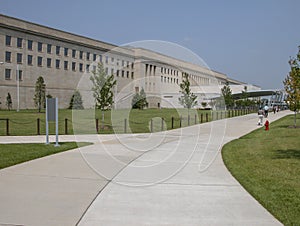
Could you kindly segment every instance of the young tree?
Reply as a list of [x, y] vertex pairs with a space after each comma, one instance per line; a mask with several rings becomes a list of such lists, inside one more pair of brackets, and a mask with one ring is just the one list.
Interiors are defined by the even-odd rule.
[[8, 92], [6, 99], [6, 105], [9, 111], [11, 110], [12, 106], [12, 101], [11, 94]]
[[82, 97], [79, 91], [77, 89], [72, 96], [70, 101], [69, 108], [70, 109], [84, 109], [83, 104]]
[[247, 86], [244, 86], [244, 90], [242, 92], [242, 105], [244, 108], [248, 106], [249, 106], [249, 101], [248, 97], [249, 97]]
[[39, 76], [36, 82], [35, 86], [35, 90], [34, 101], [35, 105], [38, 109], [38, 112], [41, 112], [41, 110], [45, 105], [45, 104], [46, 86], [44, 82], [44, 80], [42, 76]]
[[143, 107], [146, 107], [148, 103], [146, 98], [146, 94], [143, 88], [142, 88], [140, 92], [141, 93], [137, 93], [133, 96], [132, 103], [132, 108], [135, 109], [141, 109], [141, 110], [145, 108]]
[[183, 80], [181, 84], [180, 82], [180, 92], [184, 95], [179, 98], [179, 103], [185, 108], [186, 108], [190, 109], [196, 105], [197, 105], [197, 96], [193, 93], [191, 91], [190, 86], [190, 82], [187, 73], [183, 73]]
[[102, 64], [98, 62], [97, 68], [94, 72], [93, 70], [91, 77], [90, 75], [90, 80], [92, 81], [93, 85], [92, 89], [93, 95], [95, 99], [95, 106], [97, 109], [101, 109], [102, 113], [102, 121], [104, 121], [104, 111], [111, 108], [113, 104], [113, 98], [114, 94], [113, 92], [113, 88], [116, 84], [116, 80], [115, 80], [113, 75], [107, 75]]
[[297, 57], [298, 58], [291, 58], [289, 62], [291, 69], [289, 73], [283, 82], [284, 84], [285, 91], [287, 92], [287, 98], [286, 100], [289, 106], [290, 110], [294, 111], [294, 125], [296, 128], [296, 115], [300, 108], [300, 69], [299, 65], [300, 59], [300, 45], [299, 47]]
[[226, 83], [222, 89], [221, 88], [222, 95], [224, 99], [226, 107], [229, 108], [233, 107], [234, 103], [234, 101], [232, 95], [232, 91], [229, 85], [229, 82], [226, 82]]

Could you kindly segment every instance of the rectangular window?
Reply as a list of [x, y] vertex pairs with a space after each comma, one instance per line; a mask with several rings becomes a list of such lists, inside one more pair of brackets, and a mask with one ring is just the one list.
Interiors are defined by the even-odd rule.
[[119, 76], [119, 70], [117, 70], [116, 75], [118, 78]]
[[114, 62], [114, 58], [112, 56], [111, 60], [112, 64]]
[[126, 66], [128, 69], [129, 65], [129, 61], [127, 61], [127, 64]]
[[60, 67], [60, 60], [58, 59], [56, 59], [56, 69], [59, 69]]
[[72, 52], [72, 58], [76, 58], [76, 50], [73, 49]]
[[122, 60], [122, 67], [124, 67], [124, 60]]
[[27, 42], [27, 46], [28, 50], [32, 50], [33, 48], [33, 41], [32, 40], [28, 40]]
[[83, 51], [80, 51], [79, 58], [82, 59], [83, 59]]
[[109, 57], [107, 55], [105, 58], [105, 63], [108, 64], [108, 61]]
[[11, 52], [6, 51], [5, 56], [5, 62], [6, 62], [10, 63], [11, 61]]
[[22, 53], [17, 53], [17, 62], [18, 64], [22, 64]]
[[64, 61], [64, 70], [68, 70], [68, 61]]
[[129, 78], [129, 71], [126, 72], [126, 77]]
[[11, 69], [5, 69], [5, 80], [10, 80], [11, 78]]
[[131, 72], [131, 79], [134, 79], [134, 72]]
[[99, 59], [102, 64], [102, 55], [99, 55]]
[[125, 73], [123, 69], [122, 71], [122, 77], [124, 77], [124, 73]]
[[90, 53], [88, 51], [86, 55], [86, 60], [90, 60]]
[[23, 40], [22, 38], [17, 38], [17, 46], [18, 48], [22, 48], [22, 44]]
[[76, 62], [72, 62], [72, 71], [75, 71], [76, 69]]
[[28, 55], [27, 58], [27, 63], [28, 65], [32, 65], [32, 61], [33, 57], [32, 55]]
[[11, 46], [11, 36], [6, 35], [6, 46]]
[[52, 45], [51, 44], [47, 44], [47, 53], [50, 54], [51, 54]]
[[64, 56], [68, 56], [68, 48], [64, 48]]
[[56, 46], [56, 55], [60, 55], [60, 46]]
[[50, 68], [51, 66], [52, 61], [51, 58], [47, 58], [47, 67]]
[[90, 65], [88, 63], [86, 66], [86, 72], [89, 72]]
[[114, 69], [112, 67], [111, 71], [111, 75], [115, 74], [114, 73]]
[[38, 52], [42, 52], [43, 50], [43, 43], [39, 42], [38, 43]]
[[42, 57], [38, 56], [37, 61], [37, 65], [41, 67], [42, 65]]
[[97, 55], [98, 54], [93, 54], [93, 61], [96, 61]]
[[81, 62], [79, 65], [79, 71], [82, 72], [83, 70], [83, 64]]
[[134, 63], [132, 63], [131, 66], [132, 69], [134, 69]]

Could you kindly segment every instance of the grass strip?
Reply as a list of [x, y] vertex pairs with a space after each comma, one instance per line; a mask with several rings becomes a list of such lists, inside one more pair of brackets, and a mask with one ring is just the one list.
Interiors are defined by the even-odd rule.
[[[225, 145], [222, 150], [223, 159], [226, 166], [232, 174], [251, 195], [255, 198], [271, 213], [285, 225], [299, 225], [300, 219], [300, 138], [300, 128], [289, 128], [290, 125], [293, 125], [293, 116], [287, 116], [272, 123], [269, 131], [264, 131], [263, 127]], [[298, 124], [300, 120], [300, 116], [298, 114]]]
[[91, 144], [92, 143], [83, 142], [79, 143], [73, 142], [61, 142], [59, 147], [56, 147], [52, 144], [48, 144], [50, 145], [32, 143], [26, 144], [0, 144], [0, 169], [1, 169], [21, 163], [35, 159], [58, 153], [66, 151]]

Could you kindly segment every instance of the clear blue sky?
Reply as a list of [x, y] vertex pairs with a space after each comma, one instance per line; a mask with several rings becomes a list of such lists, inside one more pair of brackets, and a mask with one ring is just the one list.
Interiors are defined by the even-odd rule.
[[110, 0], [33, 0], [0, 0], [0, 13], [59, 29], [82, 35], [118, 45], [141, 40], [159, 40], [171, 42], [181, 45], [191, 50], [201, 57], [211, 69], [225, 73], [230, 77], [245, 82], [260, 85], [263, 89], [272, 88], [283, 88], [282, 82], [289, 70], [288, 60], [290, 56], [295, 56], [300, 44], [300, 28], [299, 24], [300, 14], [300, 0], [294, 0], [189, 0], [182, 1], [172, 0], [153, 0], [149, 1], [137, 0], [123, 0], [118, 1]]

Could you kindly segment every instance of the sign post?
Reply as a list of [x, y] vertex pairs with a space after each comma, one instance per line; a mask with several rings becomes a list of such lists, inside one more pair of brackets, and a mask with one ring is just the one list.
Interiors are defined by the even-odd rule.
[[56, 131], [55, 129], [56, 135], [56, 142], [55, 147], [57, 147], [59, 146], [58, 139], [58, 98], [46, 98], [46, 144], [49, 144], [49, 121], [55, 121], [55, 123]]

